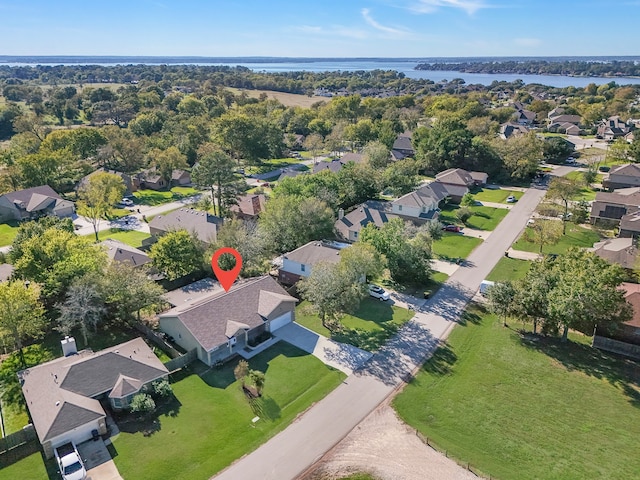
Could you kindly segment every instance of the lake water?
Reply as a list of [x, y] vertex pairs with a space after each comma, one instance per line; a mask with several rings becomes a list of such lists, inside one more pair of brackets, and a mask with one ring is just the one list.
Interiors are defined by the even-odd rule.
[[[427, 79], [437, 82], [461, 78], [468, 84], [490, 85], [494, 81], [510, 81], [521, 80], [526, 84], [536, 83], [556, 87], [566, 87], [570, 86], [583, 87], [591, 83], [599, 85], [615, 81], [618, 85], [631, 84], [640, 84], [640, 78], [579, 77], [544, 75], [498, 74], [467, 73], [452, 71], [419, 71], [413, 69], [420, 61], [411, 59], [357, 60], [346, 59], [322, 60], [315, 61], [311, 59], [306, 59], [302, 61], [246, 61], [242, 59], [231, 61], [203, 61], [194, 58], [187, 61], [182, 61], [174, 59], [165, 63], [174, 64], [244, 66], [255, 71], [272, 73], [298, 71], [307, 71], [311, 72], [372, 70], [376, 69], [387, 70], [393, 70], [404, 73], [408, 78]], [[103, 58], [91, 63], [90, 58], [85, 58], [83, 62], [37, 63], [41, 65], [87, 65], [92, 64], [106, 66], [125, 63], [123, 60], [105, 63]], [[159, 59], [140, 59], [132, 58], [126, 60], [126, 63], [163, 64]], [[32, 66], [35, 62], [0, 62], [0, 65], [19, 66]]]

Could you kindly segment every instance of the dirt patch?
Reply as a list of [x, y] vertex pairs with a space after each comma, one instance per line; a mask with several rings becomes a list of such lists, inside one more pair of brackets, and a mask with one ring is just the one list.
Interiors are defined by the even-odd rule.
[[236, 94], [242, 92], [246, 93], [250, 98], [259, 98], [262, 93], [264, 93], [271, 99], [275, 99], [287, 107], [301, 107], [308, 108], [319, 101], [326, 102], [330, 101], [326, 97], [316, 96], [312, 96], [310, 97], [306, 95], [272, 91], [264, 90], [250, 90], [231, 88], [226, 88], [231, 91], [232, 91]]
[[362, 422], [312, 469], [299, 480], [326, 480], [337, 479], [359, 472], [365, 472], [380, 480], [466, 480], [477, 479], [475, 475], [426, 445], [417, 437], [414, 430], [402, 422], [388, 404], [383, 404]]

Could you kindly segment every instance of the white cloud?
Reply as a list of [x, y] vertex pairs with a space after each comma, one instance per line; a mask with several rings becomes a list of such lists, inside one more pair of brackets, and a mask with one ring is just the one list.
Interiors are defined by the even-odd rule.
[[486, 4], [484, 0], [419, 0], [408, 8], [415, 13], [432, 13], [442, 7], [449, 8], [454, 8], [464, 10], [467, 14], [472, 15], [477, 11], [484, 8], [489, 8], [489, 5]]
[[527, 47], [536, 47], [541, 45], [542, 44], [542, 40], [537, 38], [516, 38], [515, 40], [514, 38], [514, 43], [520, 46]]
[[368, 8], [363, 8], [361, 11], [363, 17], [366, 23], [376, 29], [383, 32], [397, 36], [406, 36], [409, 32], [405, 30], [391, 27], [383, 25], [378, 22], [372, 17]]

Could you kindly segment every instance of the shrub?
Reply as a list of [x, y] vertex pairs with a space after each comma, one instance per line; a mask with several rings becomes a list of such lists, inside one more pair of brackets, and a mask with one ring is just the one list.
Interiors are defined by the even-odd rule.
[[462, 197], [460, 205], [462, 206], [466, 206], [467, 207], [475, 205], [475, 200], [472, 194], [471, 193], [467, 193]]
[[467, 220], [473, 216], [473, 212], [467, 207], [461, 207], [456, 211], [455, 215], [458, 220], [459, 221], [464, 224], [465, 224]]
[[154, 382], [152, 386], [153, 388], [153, 392], [160, 397], [166, 397], [170, 396], [173, 392], [171, 386], [167, 380], [165, 379]]
[[152, 397], [145, 393], [139, 393], [134, 396], [130, 405], [131, 412], [148, 413], [155, 409], [155, 403]]

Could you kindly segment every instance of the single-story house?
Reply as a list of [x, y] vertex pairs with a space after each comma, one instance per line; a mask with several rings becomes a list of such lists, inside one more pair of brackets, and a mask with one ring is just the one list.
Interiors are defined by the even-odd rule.
[[635, 238], [640, 236], [640, 213], [637, 209], [633, 212], [627, 213], [620, 219], [619, 232], [618, 236], [624, 238]]
[[95, 171], [87, 175], [80, 180], [77, 185], [76, 190], [80, 189], [87, 184], [88, 180], [94, 175], [98, 173], [108, 173], [114, 175], [116, 175], [121, 178], [126, 188], [124, 194], [125, 196], [129, 196], [137, 189], [132, 180], [131, 176], [125, 173], [121, 172], [115, 170], [107, 169], [101, 167]]
[[573, 123], [567, 122], [553, 122], [548, 125], [547, 130], [550, 132], [555, 132], [570, 135], [580, 135], [580, 127]]
[[460, 168], [452, 168], [436, 174], [436, 179], [434, 183], [439, 183], [444, 185], [448, 191], [450, 199], [454, 202], [459, 203], [464, 195], [477, 186], [482, 186], [486, 185], [488, 178], [488, 174], [481, 172], [470, 172]]
[[591, 207], [590, 219], [593, 224], [599, 220], [609, 220], [618, 221], [625, 215], [629, 213], [635, 212], [640, 204], [640, 187], [634, 188], [627, 188], [616, 190], [613, 192], [598, 192], [594, 201]]
[[620, 265], [626, 269], [634, 269], [636, 265], [638, 250], [634, 244], [635, 242], [633, 238], [617, 238], [607, 239], [603, 241], [597, 242], [593, 245], [592, 251], [596, 255], [610, 263]]
[[302, 171], [290, 168], [286, 168], [288, 169], [282, 169], [280, 175], [277, 180], [278, 182], [283, 180], [284, 178], [291, 177], [295, 177], [304, 173], [306, 172], [302, 172]]
[[73, 202], [62, 199], [49, 185], [43, 185], [22, 190], [11, 192], [0, 196], [0, 222], [5, 222], [13, 220], [17, 221], [35, 219], [47, 215], [53, 215], [62, 218], [72, 216], [75, 212], [75, 207]]
[[160, 329], [173, 338], [175, 342], [187, 351], [196, 350], [198, 358], [205, 364], [210, 366], [234, 356], [246, 348], [260, 336], [266, 332], [274, 332], [279, 328], [294, 321], [296, 299], [292, 297], [270, 276], [262, 276], [235, 285], [227, 292], [216, 292], [206, 297], [175, 307], [159, 316]]
[[161, 236], [171, 231], [186, 230], [196, 235], [198, 239], [207, 244], [214, 244], [217, 238], [217, 232], [223, 223], [222, 219], [206, 212], [189, 208], [181, 208], [168, 213], [155, 216], [149, 224], [150, 234], [155, 237]]
[[191, 185], [192, 182], [190, 172], [183, 170], [177, 169], [172, 171], [172, 175], [171, 182], [171, 186], [180, 186]]
[[354, 163], [360, 163], [364, 158], [362, 154], [349, 152], [344, 154], [343, 156], [337, 159], [333, 160], [329, 162], [323, 161], [316, 163], [313, 168], [313, 174], [318, 173], [322, 171], [328, 170], [334, 173], [336, 173], [342, 169], [346, 165], [351, 162]]
[[230, 207], [232, 214], [241, 219], [248, 220], [255, 220], [261, 212], [265, 210], [266, 198], [263, 194], [249, 194], [241, 196], [237, 200], [237, 204]]
[[437, 182], [432, 182], [391, 202], [391, 212], [395, 215], [418, 223], [438, 218], [440, 203], [444, 200], [451, 197], [448, 186]]
[[290, 252], [284, 254], [282, 265], [279, 270], [278, 278], [281, 283], [289, 285], [294, 284], [303, 277], [308, 277], [311, 273], [313, 265], [320, 262], [338, 263], [340, 259], [339, 252], [348, 245], [332, 242], [316, 241], [312, 241]]
[[610, 171], [603, 176], [602, 184], [605, 189], [621, 189], [633, 187], [640, 187], [640, 165], [631, 163], [629, 164], [620, 165], [611, 167]]
[[631, 131], [625, 135], [624, 136], [625, 140], [629, 143], [633, 143], [633, 142], [635, 139], [635, 131]]
[[152, 382], [168, 378], [168, 370], [143, 340], [139, 338], [96, 352], [85, 350], [77, 352], [74, 338], [66, 337], [62, 342], [64, 357], [20, 371], [18, 375], [26, 403], [39, 439], [47, 458], [52, 458], [56, 447], [71, 441], [77, 444], [90, 439], [94, 430], [101, 434], [106, 434], [106, 414], [100, 401], [108, 402], [115, 411], [127, 408], [135, 394], [145, 390]]
[[369, 200], [356, 208], [347, 214], [341, 209], [338, 214], [338, 219], [335, 224], [335, 229], [339, 238], [351, 242], [357, 241], [361, 229], [370, 223], [373, 223], [380, 228], [392, 218], [400, 218], [396, 215], [391, 213], [392, 207], [391, 202]]
[[500, 138], [505, 139], [515, 136], [526, 135], [530, 131], [528, 127], [524, 125], [508, 122], [501, 125], [499, 134]]
[[593, 341], [593, 347], [638, 359], [640, 359], [640, 285], [632, 283], [622, 283], [620, 288], [625, 291], [625, 299], [631, 306], [633, 310], [633, 314], [632, 319], [621, 324], [615, 331], [607, 332], [597, 329]]
[[597, 138], [601, 138], [607, 140], [613, 140], [616, 138], [623, 137], [632, 130], [631, 128], [627, 123], [622, 121], [619, 116], [613, 116], [603, 120], [598, 124], [596, 136]]
[[111, 261], [123, 263], [127, 263], [134, 267], [139, 267], [148, 264], [153, 260], [143, 251], [114, 239], [107, 239], [98, 244], [103, 247]]
[[531, 125], [535, 123], [536, 117], [536, 113], [525, 109], [518, 109], [514, 115], [517, 123], [521, 125]]
[[169, 187], [166, 181], [156, 170], [152, 168], [141, 172], [137, 174], [133, 177], [133, 183], [136, 189], [144, 189], [161, 190]]

